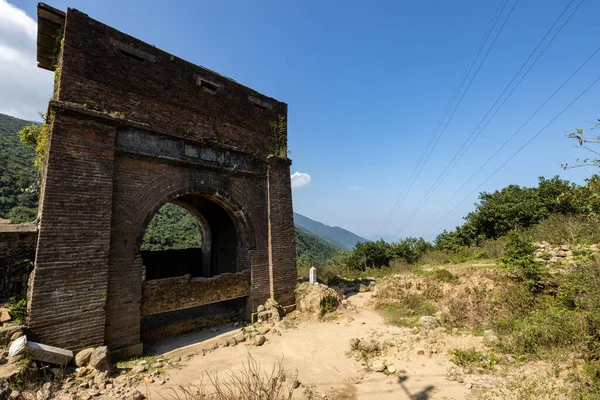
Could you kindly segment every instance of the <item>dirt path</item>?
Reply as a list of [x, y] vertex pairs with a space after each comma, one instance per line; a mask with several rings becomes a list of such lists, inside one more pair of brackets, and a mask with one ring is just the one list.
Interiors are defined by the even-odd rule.
[[[324, 394], [329, 399], [464, 399], [469, 393], [468, 382], [447, 381], [446, 373], [454, 365], [448, 361], [448, 354], [434, 349], [437, 343], [444, 347], [450, 343], [438, 342], [435, 335], [428, 341], [422, 339], [409, 329], [386, 325], [379, 314], [369, 309], [367, 305], [372, 294], [368, 292], [354, 295], [347, 300], [353, 306], [340, 311], [336, 320], [324, 322], [299, 322], [296, 327], [283, 329], [281, 335], [269, 333], [265, 344], [259, 347], [243, 343], [233, 347], [223, 347], [203, 355], [203, 350], [233, 333], [227, 334], [196, 345], [165, 354], [169, 358], [181, 358], [181, 368], [167, 370], [166, 375], [169, 379], [162, 385], [155, 383], [137, 388], [144, 393], [157, 393], [167, 397], [175, 388], [201, 384], [203, 373], [226, 375], [226, 371], [239, 370], [249, 354], [265, 369], [270, 369], [273, 364], [283, 358], [284, 368], [288, 371], [297, 371], [301, 386], [295, 390], [294, 398], [321, 398]], [[391, 356], [378, 358], [388, 365], [394, 365], [403, 377], [368, 371], [367, 364], [361, 360], [349, 357], [350, 340], [354, 338], [375, 338], [379, 341], [393, 340], [401, 344], [397, 352]], [[419, 343], [426, 347], [420, 348]]]

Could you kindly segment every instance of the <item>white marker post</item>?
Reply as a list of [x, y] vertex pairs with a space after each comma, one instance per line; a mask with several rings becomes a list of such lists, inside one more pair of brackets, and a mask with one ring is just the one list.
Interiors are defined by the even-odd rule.
[[311, 267], [309, 271], [309, 282], [313, 284], [316, 284], [317, 282], [317, 271], [315, 267]]

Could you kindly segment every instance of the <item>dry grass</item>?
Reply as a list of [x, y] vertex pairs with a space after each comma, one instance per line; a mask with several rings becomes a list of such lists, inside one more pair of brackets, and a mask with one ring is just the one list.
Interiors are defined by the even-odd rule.
[[250, 355], [239, 371], [229, 371], [224, 379], [217, 374], [212, 375], [205, 373], [208, 382], [164, 391], [170, 393], [156, 393], [163, 399], [190, 400], [288, 400], [292, 398], [293, 392], [297, 385], [297, 372], [293, 374], [288, 374], [283, 367], [281, 359], [274, 363], [270, 371], [263, 371], [259, 363]]

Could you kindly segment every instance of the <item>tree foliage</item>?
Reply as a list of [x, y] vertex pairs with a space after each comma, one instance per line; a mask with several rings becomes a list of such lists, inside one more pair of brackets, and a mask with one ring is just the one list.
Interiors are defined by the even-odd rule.
[[0, 218], [9, 218], [15, 223], [29, 222], [35, 219], [37, 213], [39, 193], [39, 171], [34, 168], [33, 164], [36, 156], [34, 151], [21, 144], [17, 135], [18, 131], [30, 122], [0, 114]]
[[170, 250], [192, 248], [200, 248], [202, 245], [202, 240], [197, 220], [185, 209], [174, 204], [167, 203], [156, 212], [148, 226], [144, 234], [141, 250]]
[[530, 227], [555, 214], [598, 215], [600, 211], [600, 178], [597, 174], [587, 179], [585, 185], [577, 185], [556, 176], [550, 179], [540, 177], [537, 187], [530, 188], [511, 185], [491, 193], [482, 192], [474, 210], [465, 217], [465, 223], [451, 232], [445, 231], [436, 238], [435, 244], [439, 249], [451, 251], [458, 251], [468, 246], [476, 244], [484, 239], [494, 239], [505, 235], [511, 231]]
[[381, 239], [374, 242], [362, 242], [356, 243], [352, 252], [347, 257], [345, 261], [346, 267], [353, 270], [364, 270], [368, 268], [379, 268], [389, 266], [391, 261], [396, 260], [400, 260], [409, 263], [413, 263], [417, 261], [424, 252], [432, 248], [431, 244], [422, 238], [415, 238], [409, 237], [396, 243], [388, 243]]

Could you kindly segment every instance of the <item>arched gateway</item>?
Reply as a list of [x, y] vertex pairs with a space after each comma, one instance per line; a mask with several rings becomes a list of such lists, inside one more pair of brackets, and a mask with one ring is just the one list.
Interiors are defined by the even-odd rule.
[[[56, 72], [55, 90], [48, 109], [49, 147], [42, 189], [41, 220], [35, 268], [29, 291], [29, 327], [38, 341], [75, 350], [105, 344], [120, 356], [141, 353], [141, 341], [160, 320], [176, 320], [184, 313], [192, 316], [191, 326], [223, 310], [247, 317], [271, 296], [284, 306], [293, 306], [296, 276], [293, 222], [289, 166], [291, 162], [285, 155], [287, 105], [269, 98], [218, 74], [175, 57], [101, 23], [76, 10], [60, 11], [41, 3], [38, 7], [38, 66]], [[183, 207], [197, 219], [204, 244], [189, 258], [183, 252], [169, 254], [141, 252], [143, 234], [156, 211], [168, 202]]]

